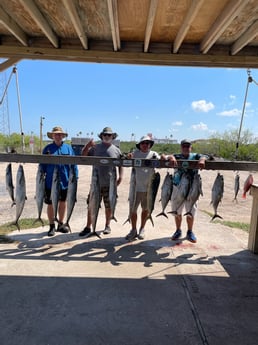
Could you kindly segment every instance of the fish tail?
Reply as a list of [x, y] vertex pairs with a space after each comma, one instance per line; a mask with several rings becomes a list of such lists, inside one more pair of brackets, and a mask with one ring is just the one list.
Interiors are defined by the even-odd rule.
[[211, 220], [212, 221], [216, 218], [224, 219], [220, 216], [221, 215], [215, 214], [214, 215]]
[[162, 216], [161, 215], [166, 217], [167, 218], [169, 217], [165, 214], [166, 213], [162, 211], [162, 212], [156, 215], [156, 217]]
[[243, 193], [242, 196], [242, 198], [246, 199], [246, 193]]
[[191, 212], [191, 211], [187, 212], [183, 215], [185, 216], [189, 216], [193, 218], [193, 216]]
[[127, 222], [130, 223], [130, 219], [129, 216], [123, 224], [124, 226]]
[[36, 220], [32, 223], [34, 224], [38, 222], [39, 222], [43, 225], [41, 226], [44, 226], [44, 222], [41, 217], [36, 218], [38, 219], [34, 219]]

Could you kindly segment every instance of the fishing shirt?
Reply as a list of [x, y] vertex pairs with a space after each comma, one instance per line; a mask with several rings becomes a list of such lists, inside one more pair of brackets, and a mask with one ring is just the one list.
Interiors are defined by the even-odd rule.
[[[56, 164], [58, 165], [52, 164], [40, 164], [42, 168], [42, 169], [46, 174], [46, 178], [45, 183], [46, 189], [51, 189], [52, 185], [52, 181], [54, 169], [57, 166], [59, 170], [60, 176], [60, 188], [63, 190], [68, 188], [69, 174], [70, 165], [68, 164]], [[57, 146], [54, 141], [52, 143], [47, 145], [43, 150], [42, 152], [43, 154], [58, 155], [70, 155], [75, 156], [74, 152], [72, 148], [69, 144], [62, 142], [61, 146]], [[74, 164], [76, 177], [78, 178], [78, 168], [76, 164], [75, 166]]]
[[[148, 184], [150, 178], [155, 171], [155, 169], [154, 168], [144, 167], [135, 167], [136, 177], [136, 192], [147, 192]], [[145, 153], [137, 149], [133, 153], [133, 158], [136, 159], [160, 159], [160, 155], [156, 152], [151, 150]]]
[[[111, 158], [120, 158], [121, 156], [121, 152], [119, 148], [113, 144], [109, 145], [105, 144], [106, 143], [101, 142], [90, 148], [88, 152], [88, 156], [110, 157]], [[110, 183], [110, 172], [116, 174], [116, 167], [102, 166], [95, 166], [94, 168], [97, 170], [99, 178], [100, 187], [108, 187]]]
[[[180, 181], [183, 174], [183, 173], [187, 173], [190, 177], [190, 181], [192, 181], [195, 174], [198, 173], [198, 169], [177, 168], [176, 168], [174, 170], [173, 183], [174, 185], [178, 185]], [[191, 160], [198, 160], [202, 157], [208, 158], [206, 156], [198, 153], [190, 153], [187, 159], [183, 154], [179, 153], [180, 154], [174, 154], [174, 156], [178, 161], [178, 159]]]

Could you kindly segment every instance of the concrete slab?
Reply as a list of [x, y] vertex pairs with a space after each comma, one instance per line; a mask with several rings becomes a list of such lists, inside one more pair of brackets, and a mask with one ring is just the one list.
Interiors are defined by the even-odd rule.
[[[78, 199], [71, 221], [72, 234], [58, 234], [51, 238], [47, 237], [47, 227], [18, 231], [14, 231], [10, 236], [16, 243], [0, 244], [0, 307], [1, 344], [8, 345], [65, 345], [82, 344], [99, 345], [103, 344], [144, 345], [164, 344], [189, 345], [232, 345], [256, 345], [258, 341], [258, 256], [247, 251], [248, 233], [211, 222], [207, 213], [201, 211], [209, 208], [210, 194], [206, 192], [206, 198], [201, 199], [194, 229], [198, 239], [196, 245], [189, 242], [183, 237], [179, 242], [172, 242], [170, 238], [175, 229], [173, 218], [154, 217], [160, 210], [158, 199], [153, 217], [155, 227], [147, 223], [145, 240], [127, 243], [124, 238], [130, 229], [130, 224], [122, 225], [128, 214], [128, 197], [129, 173], [125, 173], [124, 187], [119, 187], [119, 196], [116, 213], [118, 222], [112, 224], [112, 235], [101, 235], [101, 239], [94, 237], [87, 239], [77, 236], [85, 225], [86, 211], [86, 199], [90, 174], [89, 167], [82, 167], [80, 171], [80, 183]], [[240, 200], [238, 204], [232, 204], [231, 185], [225, 176], [225, 197], [219, 211], [225, 219], [238, 220], [248, 219], [250, 212], [250, 198]], [[35, 187], [33, 179], [28, 178], [28, 198], [24, 211], [24, 217], [36, 215], [35, 203], [33, 199]], [[3, 223], [14, 218], [14, 212], [7, 197], [1, 199], [0, 218]], [[209, 176], [217, 172], [207, 172], [203, 181], [206, 190], [211, 188], [212, 180]], [[98, 232], [104, 225], [103, 207], [100, 211], [97, 227]], [[184, 219], [183, 228], [183, 236], [187, 233]], [[24, 172], [29, 173], [27, 164]]]

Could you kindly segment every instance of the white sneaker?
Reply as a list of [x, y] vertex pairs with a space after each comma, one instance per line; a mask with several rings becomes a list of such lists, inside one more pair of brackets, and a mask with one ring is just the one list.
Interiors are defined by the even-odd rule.
[[138, 238], [142, 240], [145, 238], [145, 230], [143, 227], [139, 232]]

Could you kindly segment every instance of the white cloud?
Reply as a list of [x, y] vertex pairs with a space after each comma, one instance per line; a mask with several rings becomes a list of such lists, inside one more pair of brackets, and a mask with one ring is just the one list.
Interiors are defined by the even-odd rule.
[[191, 104], [192, 109], [195, 111], [206, 112], [208, 112], [216, 107], [214, 105], [212, 102], [206, 102], [206, 100], [199, 100], [197, 101], [193, 101]]
[[218, 114], [218, 115], [227, 117], [240, 116], [241, 114], [241, 110], [236, 108], [233, 109], [224, 111], [223, 111], [219, 113]]
[[228, 97], [232, 100], [235, 100], [236, 98], [236, 96], [235, 95], [231, 95]]
[[183, 122], [181, 121], [176, 121], [172, 123], [172, 126], [182, 126], [183, 124]]
[[194, 130], [208, 131], [206, 130], [208, 130], [208, 126], [205, 124], [201, 122], [199, 124], [193, 125], [190, 127]]

